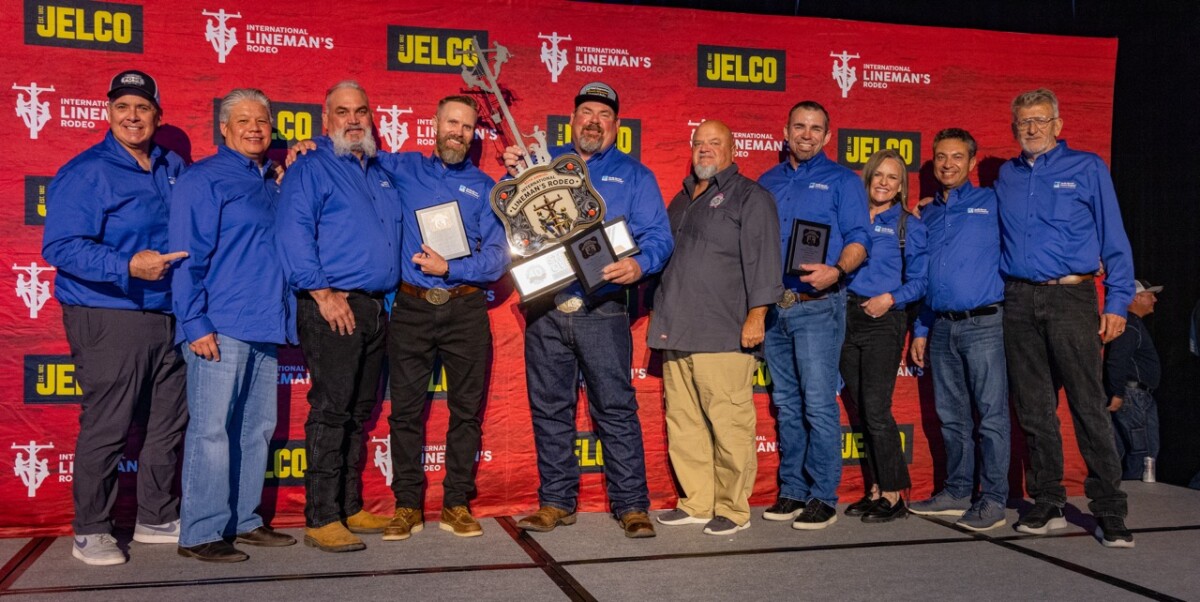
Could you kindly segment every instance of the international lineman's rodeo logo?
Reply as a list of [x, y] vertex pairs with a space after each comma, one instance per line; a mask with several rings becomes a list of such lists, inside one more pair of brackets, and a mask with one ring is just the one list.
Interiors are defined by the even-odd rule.
[[49, 474], [49, 460], [38, 458], [38, 452], [43, 450], [54, 449], [53, 443], [38, 445], [35, 441], [31, 441], [26, 445], [22, 446], [15, 443], [11, 444], [11, 449], [19, 450], [14, 461], [14, 474], [19, 477], [27, 489], [27, 497], [35, 498], [37, 490]]
[[375, 110], [381, 114], [379, 122], [379, 135], [389, 146], [391, 152], [399, 152], [409, 138], [408, 123], [400, 120], [400, 115], [413, 113], [413, 108], [401, 109], [394, 104], [389, 108], [379, 107]]
[[842, 98], [846, 98], [850, 90], [857, 80], [856, 68], [849, 65], [850, 59], [855, 59], [861, 56], [857, 54], [852, 55], [843, 50], [841, 54], [830, 53], [831, 58], [839, 59], [834, 61], [832, 69], [832, 77], [838, 85], [842, 93]]
[[552, 83], [558, 83], [558, 78], [561, 73], [569, 63], [566, 49], [560, 49], [558, 45], [563, 41], [571, 41], [572, 39], [569, 35], [561, 38], [556, 31], [549, 36], [539, 33], [538, 38], [548, 41], [542, 43], [541, 47], [540, 60], [546, 67], [551, 75]]
[[55, 87], [40, 87], [33, 81], [29, 86], [20, 86], [14, 83], [11, 88], [18, 91], [16, 102], [15, 112], [24, 122], [30, 133], [30, 139], [38, 139], [38, 134], [50, 119], [50, 112], [49, 101], [40, 101], [39, 95], [44, 92], [55, 92]]
[[30, 319], [36, 319], [40, 310], [51, 296], [49, 280], [43, 280], [39, 277], [43, 272], [54, 271], [56, 268], [39, 266], [36, 262], [32, 262], [27, 266], [12, 265], [12, 269], [22, 273], [18, 273], [15, 288], [15, 293], [24, 303], [29, 310]]
[[211, 44], [219, 59], [219, 63], [225, 63], [226, 56], [238, 43], [236, 27], [227, 27], [227, 20], [233, 18], [241, 19], [241, 13], [226, 13], [222, 8], [216, 12], [202, 11], [202, 15], [209, 17], [206, 21], [205, 39]]

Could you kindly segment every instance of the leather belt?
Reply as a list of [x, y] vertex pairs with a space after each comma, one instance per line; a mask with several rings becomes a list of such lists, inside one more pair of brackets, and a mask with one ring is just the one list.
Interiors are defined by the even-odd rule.
[[1038, 286], [1065, 285], [1075, 285], [1094, 281], [1096, 274], [1071, 274], [1063, 277], [1044, 281], [1033, 281], [1021, 279], [1013, 279], [1027, 284]]
[[778, 308], [786, 309], [791, 307], [797, 303], [809, 301], [823, 300], [828, 297], [828, 293], [812, 294], [803, 292], [799, 292], [789, 289], [785, 289], [782, 297], [777, 304]]
[[945, 319], [953, 321], [958, 321], [975, 317], [993, 315], [999, 312], [1001, 304], [998, 303], [963, 311], [955, 311], [937, 312], [935, 316], [939, 319]]
[[448, 289], [439, 287], [429, 288], [428, 289], [416, 286], [405, 282], [401, 282], [398, 290], [403, 293], [412, 297], [422, 299], [434, 305], [442, 305], [453, 299], [465, 296], [483, 290], [478, 287], [470, 285], [462, 285]]
[[1154, 390], [1146, 384], [1136, 381], [1130, 380], [1131, 381], [1126, 381], [1125, 386], [1127, 388], [1134, 388], [1149, 392], [1151, 392]]

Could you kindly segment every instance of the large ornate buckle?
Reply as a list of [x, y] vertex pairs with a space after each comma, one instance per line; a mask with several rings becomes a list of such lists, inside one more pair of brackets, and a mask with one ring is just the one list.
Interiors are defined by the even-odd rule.
[[431, 304], [438, 306], [445, 304], [450, 300], [450, 292], [444, 288], [436, 287], [425, 290], [424, 299]]

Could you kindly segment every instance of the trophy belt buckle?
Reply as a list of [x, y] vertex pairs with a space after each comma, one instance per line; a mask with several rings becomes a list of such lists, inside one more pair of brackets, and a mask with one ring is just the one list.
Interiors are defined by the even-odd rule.
[[791, 307], [797, 303], [798, 299], [797, 295], [792, 289], [785, 289], [780, 301], [776, 303], [779, 308], [786, 309]]
[[431, 304], [438, 306], [442, 305], [448, 302], [451, 297], [450, 293], [447, 289], [438, 287], [426, 289], [424, 295], [424, 299]]
[[569, 314], [580, 310], [583, 306], [583, 299], [577, 296], [573, 296], [558, 304], [557, 308], [560, 312]]

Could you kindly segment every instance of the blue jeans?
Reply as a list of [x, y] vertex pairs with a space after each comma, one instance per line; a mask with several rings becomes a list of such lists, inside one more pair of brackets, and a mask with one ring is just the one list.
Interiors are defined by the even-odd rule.
[[589, 411], [603, 450], [604, 473], [612, 512], [618, 516], [632, 510], [648, 511], [649, 500], [642, 433], [634, 389], [631, 382], [632, 340], [627, 310], [622, 302], [611, 300], [567, 314], [541, 303], [527, 309], [526, 316], [525, 351], [526, 373], [540, 481], [538, 493], [540, 503], [573, 512], [576, 507], [580, 474], [575, 450], [578, 379], [581, 371], [587, 386]]
[[1160, 446], [1159, 421], [1156, 402], [1151, 392], [1135, 387], [1126, 387], [1123, 396], [1123, 403], [1116, 413], [1112, 413], [1115, 429], [1115, 442], [1118, 455], [1122, 458], [1123, 480], [1140, 479], [1143, 472], [1145, 458], [1157, 458]]
[[837, 400], [839, 385], [839, 358], [845, 335], [846, 297], [844, 291], [837, 291], [820, 300], [799, 302], [785, 310], [773, 305], [768, 312], [764, 349], [773, 384], [772, 400], [778, 411], [780, 497], [807, 502], [814, 498], [835, 507], [842, 469], [840, 416]]
[[220, 361], [205, 360], [192, 352], [185, 343], [180, 346], [187, 366], [187, 387], [190, 418], [185, 438], [182, 478], [182, 497], [180, 546], [191, 547], [253, 530], [264, 524], [258, 512], [267, 464], [268, 444], [275, 429], [277, 409], [277, 346], [273, 343], [249, 343], [218, 334]]
[[979, 415], [979, 442], [978, 475], [982, 499], [1005, 505], [1008, 497], [1008, 472], [1010, 461], [1010, 426], [1003, 324], [1003, 307], [999, 313], [960, 320], [936, 319], [931, 333], [929, 348], [937, 414], [941, 422], [947, 462], [947, 475], [944, 490], [957, 499], [972, 496], [976, 463], [973, 411]]

